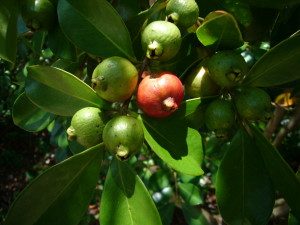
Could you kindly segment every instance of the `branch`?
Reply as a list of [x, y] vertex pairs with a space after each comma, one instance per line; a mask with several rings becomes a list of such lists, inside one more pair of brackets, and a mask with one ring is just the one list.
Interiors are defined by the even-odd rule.
[[273, 133], [275, 132], [287, 111], [286, 110], [285, 108], [275, 103], [274, 106], [275, 106], [275, 110], [273, 116], [269, 121], [264, 132], [264, 134], [267, 139], [271, 139]]
[[278, 147], [282, 142], [286, 135], [294, 129], [296, 129], [300, 124], [300, 105], [299, 105], [295, 108], [295, 112], [293, 116], [290, 120], [287, 126], [280, 129], [280, 130], [277, 134], [276, 138], [274, 139], [273, 144], [276, 147]]

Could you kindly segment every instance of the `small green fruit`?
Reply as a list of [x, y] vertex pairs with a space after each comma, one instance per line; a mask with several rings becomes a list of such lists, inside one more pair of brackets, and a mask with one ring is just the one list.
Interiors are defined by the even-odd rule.
[[25, 0], [22, 4], [22, 16], [25, 22], [27, 27], [35, 31], [38, 30], [48, 30], [53, 26], [56, 19], [56, 10], [53, 4], [48, 0]]
[[91, 107], [85, 107], [87, 108], [83, 108], [76, 112], [72, 118], [71, 122], [71, 126], [67, 129], [68, 139], [71, 140], [75, 140], [80, 144], [85, 147], [91, 147], [96, 145], [102, 142], [102, 135], [106, 120], [104, 115], [99, 108]]
[[124, 101], [131, 97], [136, 87], [138, 79], [138, 72], [135, 66], [128, 60], [122, 57], [114, 56], [104, 60], [97, 66], [93, 72], [92, 77], [92, 87], [100, 97], [110, 102], [115, 102]]
[[208, 68], [210, 73], [210, 77], [220, 86], [222, 87], [229, 88], [237, 85], [240, 84], [245, 77], [247, 70], [248, 72], [248, 68], [247, 64], [244, 59], [241, 55], [233, 51], [220, 51], [213, 55], [208, 61]]
[[182, 39], [181, 40], [181, 35], [180, 31], [176, 25], [172, 23], [165, 21], [155, 21], [146, 26], [146, 27], [143, 31], [141, 37], [142, 48], [146, 53], [146, 57], [160, 61], [167, 61], [174, 57], [178, 52], [180, 48]]
[[116, 156], [117, 159], [122, 160], [127, 160], [131, 156], [137, 153], [141, 148], [143, 144], [144, 140], [144, 134], [142, 126], [137, 119], [130, 116], [117, 116], [110, 120], [106, 125], [103, 132], [103, 140], [106, 147], [112, 155]]
[[205, 123], [208, 129], [215, 132], [216, 136], [219, 137], [223, 137], [227, 132], [234, 124], [235, 120], [235, 113], [233, 108], [231, 102], [221, 99], [217, 99], [219, 100], [215, 100], [209, 104], [205, 112]]
[[271, 115], [271, 108], [272, 110], [271, 100], [270, 96], [263, 90], [259, 88], [253, 87], [242, 87], [237, 90], [235, 97], [234, 95], [234, 99], [236, 106], [237, 110], [240, 116], [245, 119], [251, 121], [263, 120], [267, 120], [270, 119]]
[[218, 94], [220, 90], [220, 87], [210, 78], [209, 71], [206, 65], [206, 60], [204, 60], [194, 69], [188, 74], [187, 75], [185, 83], [185, 90], [187, 95], [193, 98], [213, 96]]
[[172, 22], [178, 26], [186, 28], [192, 27], [191, 26], [196, 23], [199, 15], [199, 9], [197, 4], [195, 0], [170, 0], [167, 4], [166, 8], [167, 20], [171, 22]]

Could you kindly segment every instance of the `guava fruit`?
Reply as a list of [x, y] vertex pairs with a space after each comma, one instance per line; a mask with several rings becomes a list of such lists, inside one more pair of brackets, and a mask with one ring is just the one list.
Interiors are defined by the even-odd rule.
[[220, 88], [210, 77], [209, 71], [206, 64], [207, 60], [204, 60], [201, 62], [193, 69], [186, 75], [185, 84], [185, 91], [188, 96], [193, 98], [213, 96], [218, 94], [220, 90]]
[[173, 58], [178, 52], [180, 48], [182, 39], [181, 38], [181, 34], [179, 28], [174, 24], [170, 22], [166, 21], [154, 21], [146, 26], [141, 35], [141, 42], [143, 50], [146, 52], [146, 57], [150, 59], [161, 61], [167, 61]]
[[251, 121], [264, 120], [268, 120], [271, 116], [272, 107], [271, 103], [271, 99], [269, 95], [263, 90], [259, 88], [253, 87], [241, 87], [236, 90], [234, 97], [234, 101], [236, 106], [236, 108], [240, 116], [245, 119]]
[[199, 9], [197, 4], [195, 0], [171, 0], [167, 3], [166, 8], [167, 21], [172, 22], [175, 24], [180, 27], [188, 28], [192, 26], [192, 25], [196, 23], [199, 15]]
[[106, 147], [108, 151], [118, 159], [123, 161], [129, 158], [140, 150], [143, 144], [144, 140], [144, 134], [142, 126], [139, 120], [133, 117], [129, 116], [121, 115], [123, 116], [117, 116], [111, 119], [106, 125], [103, 132], [103, 140]]
[[165, 72], [153, 73], [144, 77], [144, 78], [140, 83], [138, 87], [137, 94], [137, 103], [140, 109], [147, 115], [151, 117], [160, 118], [166, 117], [170, 115], [179, 108], [180, 104], [183, 99], [184, 95], [184, 89], [182, 84], [179, 78], [175, 75], [169, 72]]
[[214, 54], [214, 55], [209, 58], [207, 64], [210, 76], [214, 82], [218, 84], [219, 86], [227, 88], [230, 88], [239, 84], [240, 84], [245, 77], [248, 70], [248, 68], [247, 64], [242, 56], [234, 51], [221, 51]]
[[235, 120], [235, 112], [233, 108], [232, 103], [226, 100], [222, 99], [217, 99], [210, 103], [207, 107], [205, 113], [205, 123], [208, 129], [215, 132], [216, 136], [221, 137], [223, 137], [227, 132], [234, 124]]
[[138, 80], [138, 72], [135, 66], [128, 60], [124, 58], [116, 56], [113, 56], [102, 61], [94, 70], [92, 76], [92, 87], [100, 97], [110, 102], [117, 102], [124, 101], [131, 97], [136, 87]]
[[79, 110], [73, 115], [70, 126], [67, 130], [68, 138], [70, 140], [76, 140], [80, 144], [85, 147], [91, 147], [98, 144], [102, 142], [102, 135], [105, 124], [107, 119], [103, 112], [99, 108], [93, 107], [86, 107]]
[[21, 14], [27, 27], [33, 30], [33, 31], [40, 30], [48, 30], [53, 26], [56, 19], [56, 9], [52, 3], [48, 0], [26, 0], [22, 2]]

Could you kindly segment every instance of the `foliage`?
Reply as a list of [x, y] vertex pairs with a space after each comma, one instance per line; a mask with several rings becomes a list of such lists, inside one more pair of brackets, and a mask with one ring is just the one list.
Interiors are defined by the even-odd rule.
[[[126, 0], [113, 1], [101, 0], [72, 1], [68, 0], [51, 0], [49, 4], [56, 8], [55, 18], [39, 18], [51, 21], [52, 25], [46, 29], [34, 30], [26, 27], [21, 8], [21, 0], [0, 0], [0, 92], [1, 96], [0, 109], [1, 116], [11, 116], [15, 125], [29, 132], [49, 131], [53, 142], [66, 152], [65, 158], [36, 177], [16, 198], [5, 218], [4, 225], [43, 225], [47, 224], [64, 225], [88, 224], [85, 220], [89, 203], [99, 194], [99, 223], [105, 225], [147, 225], [172, 224], [173, 217], [179, 209], [188, 225], [207, 225], [215, 223], [214, 216], [220, 215], [228, 225], [266, 225], [270, 220], [275, 201], [279, 195], [284, 198], [290, 208], [289, 225], [300, 224], [300, 181], [296, 174], [300, 160], [299, 149], [292, 147], [297, 158], [295, 165], [282, 149], [292, 146], [299, 146], [299, 132], [297, 126], [300, 120], [300, 75], [299, 71], [300, 39], [299, 31], [300, 17], [300, 0], [267, 0], [261, 1], [239, 0], [210, 0], [196, 1], [199, 8], [199, 17], [196, 23], [190, 27], [179, 27], [181, 35], [179, 53], [163, 61], [151, 58], [151, 51], [147, 53], [142, 49], [141, 33], [148, 24], [160, 20], [168, 20], [167, 0], [148, 1]], [[143, 113], [136, 102], [136, 92], [123, 102], [109, 102], [98, 95], [91, 82], [94, 69], [105, 59], [114, 56], [126, 58], [138, 69], [139, 83], [146, 72], [153, 76], [162, 71], [168, 71], [178, 76], [184, 85], [191, 73], [199, 63], [212, 57], [221, 51], [228, 51], [243, 57], [242, 69], [231, 61], [226, 62], [226, 72], [219, 68], [216, 82], [219, 86], [215, 95], [193, 98], [185, 93], [184, 100], [176, 111], [166, 118], [152, 118]], [[110, 154], [103, 142], [87, 149], [74, 140], [68, 140], [66, 130], [70, 125], [72, 116], [79, 110], [86, 107], [97, 107], [110, 119], [125, 115], [135, 118], [142, 127], [144, 134], [144, 142], [139, 152], [128, 160], [122, 161]], [[262, 89], [271, 97], [273, 104], [271, 119], [250, 121], [240, 115], [235, 105], [236, 89], [250, 86]], [[233, 105], [230, 126], [224, 127], [224, 112], [204, 113], [213, 101], [227, 102]], [[213, 122], [215, 113], [218, 118], [223, 133], [207, 126], [207, 118]], [[207, 207], [207, 198], [215, 193], [218, 207]], [[218, 83], [220, 76], [231, 81], [229, 86]], [[216, 66], [211, 61], [209, 67], [211, 74]]]

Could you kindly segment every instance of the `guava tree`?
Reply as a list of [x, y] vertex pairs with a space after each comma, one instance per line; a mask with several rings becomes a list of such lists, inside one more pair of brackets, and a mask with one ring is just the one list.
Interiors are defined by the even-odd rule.
[[[207, 190], [199, 181], [208, 173], [217, 199], [218, 211], [227, 225], [266, 225], [270, 219], [275, 201], [280, 195], [287, 203], [290, 210], [289, 225], [300, 224], [300, 181], [296, 173], [298, 168], [291, 168], [276, 147], [280, 146], [287, 134], [297, 128], [300, 113], [298, 105], [300, 70], [299, 0], [198, 0], [116, 1], [96, 0], [77, 1], [73, 0], [0, 0], [0, 55], [3, 71], [10, 71], [20, 93], [13, 104], [12, 115], [15, 125], [30, 132], [38, 132], [45, 129], [57, 133], [56, 142], [73, 153], [70, 157], [58, 163], [38, 176], [20, 193], [11, 206], [5, 220], [4, 225], [72, 225], [83, 224], [82, 219], [97, 187], [100, 191], [99, 222], [104, 225], [148, 225], [171, 224], [175, 209], [181, 209], [187, 224], [213, 224], [200, 207], [203, 203], [202, 194]], [[280, 124], [288, 109], [289, 119], [285, 127]], [[5, 72], [1, 76], [10, 77]]]

